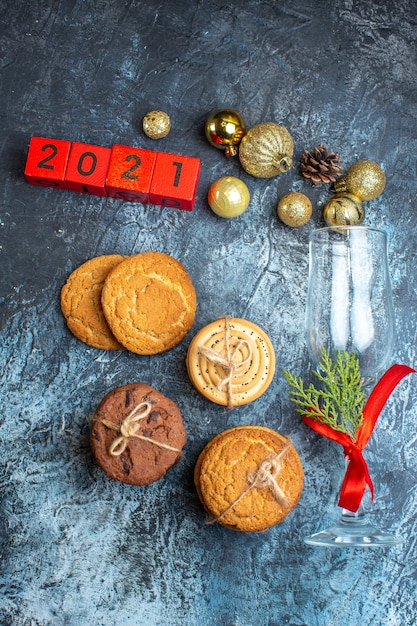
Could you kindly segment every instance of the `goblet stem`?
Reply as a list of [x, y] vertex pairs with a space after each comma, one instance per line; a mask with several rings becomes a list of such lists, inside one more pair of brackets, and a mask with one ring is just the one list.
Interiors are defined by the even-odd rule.
[[342, 509], [338, 522], [333, 526], [327, 529], [309, 536], [304, 539], [305, 543], [312, 546], [333, 547], [348, 547], [357, 548], [388, 547], [400, 544], [402, 539], [390, 533], [380, 530], [371, 524], [361, 505], [357, 512], [352, 512], [346, 509]]

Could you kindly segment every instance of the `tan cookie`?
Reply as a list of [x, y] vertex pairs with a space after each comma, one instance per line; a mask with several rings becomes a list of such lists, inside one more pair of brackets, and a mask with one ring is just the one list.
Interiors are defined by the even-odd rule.
[[270, 339], [262, 329], [253, 323], [244, 319], [226, 317], [213, 322], [200, 330], [194, 337], [190, 344], [187, 355], [187, 367], [190, 379], [200, 393], [213, 402], [230, 407], [246, 404], [255, 400], [266, 391], [272, 381], [275, 371], [275, 353]]
[[131, 256], [117, 266], [107, 277], [102, 292], [102, 307], [110, 328], [119, 342], [134, 353], [145, 355], [156, 354], [172, 348], [182, 341], [194, 322], [196, 306], [196, 295], [190, 276], [180, 262], [168, 254], [150, 251]]
[[119, 350], [124, 348], [116, 339], [110, 329], [103, 313], [101, 302], [101, 295], [104, 282], [107, 276], [125, 257], [115, 254], [95, 257], [86, 262], [71, 273], [61, 291], [60, 303], [62, 312], [66, 320], [68, 328], [80, 340], [93, 347], [108, 350]]
[[132, 383], [112, 390], [103, 398], [93, 418], [90, 434], [90, 439], [93, 453], [96, 460], [108, 477], [132, 485], [147, 485], [161, 478], [181, 457], [181, 451], [186, 441], [186, 434], [180, 410], [175, 402], [153, 388], [143, 383]]
[[240, 426], [222, 432], [209, 442], [200, 454], [195, 467], [194, 478], [197, 492], [203, 505], [213, 520], [231, 529], [246, 532], [256, 532], [265, 530], [283, 521], [299, 500], [302, 491], [304, 474], [300, 459], [291, 441], [269, 428], [257, 426]]

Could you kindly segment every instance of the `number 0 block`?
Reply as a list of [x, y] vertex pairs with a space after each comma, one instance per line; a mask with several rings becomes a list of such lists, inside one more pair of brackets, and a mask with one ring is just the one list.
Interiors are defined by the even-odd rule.
[[149, 203], [149, 191], [157, 153], [154, 151], [120, 145], [114, 145], [111, 151], [111, 157], [106, 182], [106, 187], [108, 196], [132, 202]]
[[72, 143], [68, 141], [37, 137], [32, 137], [30, 142], [25, 169], [25, 176], [30, 184], [47, 187], [66, 188], [65, 177], [65, 173]]
[[197, 158], [181, 156], [173, 154], [158, 152], [154, 172], [151, 183], [150, 194], [150, 203], [191, 211], [193, 209], [198, 183], [200, 172], [200, 160]]
[[111, 154], [111, 149], [106, 147], [102, 147], [81, 143], [73, 143], [71, 149], [65, 176], [66, 187], [71, 190], [101, 196], [107, 196], [105, 182]]

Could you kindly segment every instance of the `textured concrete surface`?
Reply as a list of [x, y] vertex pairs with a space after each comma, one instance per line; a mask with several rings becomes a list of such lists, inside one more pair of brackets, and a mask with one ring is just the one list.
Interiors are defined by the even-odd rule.
[[[413, 0], [384, 1], [350, 0], [263, 2], [258, 0], [112, 1], [73, 0], [28, 2], [2, 0], [0, 42], [1, 195], [0, 216], [1, 380], [0, 537], [1, 544], [0, 619], [1, 626], [108, 626], [119, 625], [164, 626], [412, 626], [416, 618], [416, 538], [417, 524], [416, 381], [408, 376], [385, 407], [366, 453], [377, 492], [372, 519], [402, 535], [403, 545], [389, 550], [361, 552], [307, 548], [301, 538], [334, 518], [344, 462], [341, 448], [307, 430], [289, 403], [282, 367], [306, 373], [310, 367], [303, 334], [307, 271], [307, 239], [312, 228], [322, 225], [322, 209], [329, 195], [328, 187], [311, 188], [295, 168], [278, 179], [253, 179], [204, 140], [203, 125], [210, 111], [225, 105], [241, 112], [248, 126], [271, 120], [287, 126], [295, 141], [295, 159], [321, 142], [339, 152], [346, 168], [357, 159], [376, 159], [388, 174], [385, 194], [366, 205], [366, 223], [387, 229], [398, 335], [394, 360], [417, 367], [416, 282], [417, 16]], [[68, 274], [88, 257], [109, 253], [128, 254], [151, 249], [166, 251], [185, 263], [198, 293], [197, 317], [189, 338], [172, 351], [153, 357], [90, 349], [68, 333], [59, 308], [59, 292]], [[220, 430], [243, 423], [266, 425], [292, 437], [304, 463], [307, 482], [299, 505], [283, 524], [261, 535], [238, 535], [206, 522], [191, 479], [198, 452]], [[107, 146], [118, 143], [201, 157], [202, 174], [193, 213], [29, 186], [22, 177], [28, 143], [34, 134]], [[157, 484], [137, 489], [108, 480], [93, 463], [88, 441], [88, 418], [109, 388], [137, 380], [153, 385], [180, 404], [189, 437], [182, 462]], [[230, 411], [209, 403], [194, 391], [186, 375], [185, 356], [190, 337], [203, 325], [224, 314], [248, 318], [267, 330], [275, 346], [278, 368], [269, 391], [253, 404]], [[211, 213], [206, 200], [209, 184], [224, 174], [240, 176], [250, 187], [251, 205], [239, 219], [225, 220]], [[308, 193], [315, 207], [311, 222], [296, 230], [284, 226], [276, 218], [276, 203], [288, 190]], [[141, 132], [141, 118], [155, 107], [170, 113], [172, 132], [156, 144]]]

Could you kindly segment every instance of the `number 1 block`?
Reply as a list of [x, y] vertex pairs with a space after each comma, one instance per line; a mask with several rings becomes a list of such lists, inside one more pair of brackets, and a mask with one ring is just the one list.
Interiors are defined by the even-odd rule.
[[65, 176], [66, 187], [71, 190], [101, 196], [106, 196], [105, 181], [110, 159], [111, 152], [110, 148], [81, 143], [73, 143], [71, 149]]
[[106, 187], [108, 196], [132, 202], [149, 203], [149, 191], [157, 153], [154, 151], [120, 145], [114, 145], [111, 151], [111, 156], [106, 181]]
[[158, 152], [157, 154], [154, 172], [152, 178], [150, 190], [150, 202], [154, 204], [186, 210], [192, 211], [194, 204], [200, 172], [200, 160], [197, 158], [181, 156], [173, 154]]
[[47, 187], [66, 188], [65, 177], [65, 173], [72, 143], [68, 141], [37, 137], [32, 137], [29, 146], [28, 154], [24, 173], [26, 178], [30, 184]]

